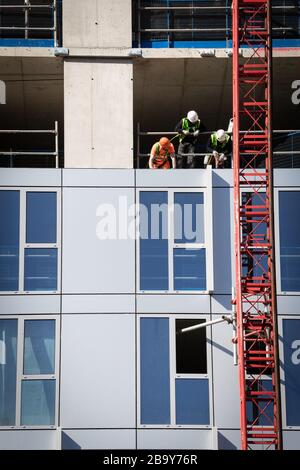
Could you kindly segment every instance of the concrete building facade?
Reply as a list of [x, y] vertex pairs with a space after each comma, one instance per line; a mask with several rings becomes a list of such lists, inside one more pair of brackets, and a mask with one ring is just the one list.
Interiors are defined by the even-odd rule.
[[[137, 7], [171, 7], [163, 2], [120, 0], [63, 0], [61, 28], [50, 45], [33, 44], [30, 37], [0, 44], [1, 79], [4, 91], [1, 96], [2, 162], [0, 173], [0, 209], [2, 228], [0, 232], [0, 449], [240, 449], [238, 372], [233, 360], [232, 326], [221, 324], [201, 329], [189, 342], [180, 337], [179, 329], [232, 313], [232, 287], [234, 283], [233, 180], [232, 169], [186, 169], [164, 172], [146, 170], [145, 157], [158, 135], [172, 132], [177, 121], [191, 109], [196, 109], [210, 131], [226, 126], [232, 114], [231, 53], [229, 38], [192, 39], [149, 36], [149, 30], [166, 28], [159, 17], [139, 17]], [[281, 131], [274, 135], [274, 187], [278, 313], [284, 449], [300, 449], [300, 373], [300, 229], [295, 209], [300, 201], [300, 135], [297, 124], [299, 113], [299, 13], [290, 39], [274, 36], [274, 130]], [[185, 205], [189, 205], [194, 241], [176, 233], [185, 216]], [[156, 204], [159, 208], [157, 237], [147, 236], [154, 218], [150, 208]], [[261, 379], [267, 388], [268, 376]], [[223, 8], [223, 2], [211, 2]]]

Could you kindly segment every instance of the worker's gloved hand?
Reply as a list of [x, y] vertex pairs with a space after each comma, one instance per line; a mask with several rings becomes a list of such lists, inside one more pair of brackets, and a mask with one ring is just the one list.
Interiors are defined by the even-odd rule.
[[204, 160], [204, 165], [208, 165], [210, 162], [210, 157], [212, 156], [208, 155], [205, 155]]
[[225, 162], [223, 161], [227, 160], [227, 158], [224, 153], [221, 153], [219, 156], [219, 161], [221, 162]]
[[219, 157], [219, 153], [217, 151], [213, 151], [213, 154], [214, 158], [218, 158]]
[[196, 130], [193, 135], [195, 136], [193, 137], [197, 137], [199, 134], [199, 130]]
[[183, 130], [183, 134], [185, 135], [189, 135], [190, 134], [188, 130]]

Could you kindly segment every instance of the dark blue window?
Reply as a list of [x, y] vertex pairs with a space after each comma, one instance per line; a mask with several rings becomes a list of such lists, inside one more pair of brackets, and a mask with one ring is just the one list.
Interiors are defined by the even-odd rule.
[[193, 291], [198, 290], [202, 291], [206, 290], [206, 262], [205, 249], [196, 249], [174, 248], [174, 290], [183, 291]]
[[0, 319], [0, 426], [6, 426], [15, 425], [16, 393], [17, 358], [17, 339], [18, 329], [17, 320], [11, 319]]
[[57, 249], [53, 248], [27, 248], [25, 251], [25, 260], [24, 283], [24, 291], [57, 291]]
[[201, 425], [209, 425], [209, 390], [208, 379], [176, 379], [176, 424], [186, 425], [190, 424]]
[[174, 233], [175, 243], [204, 243], [204, 200], [203, 193], [194, 193], [190, 192], [188, 193], [180, 192], [174, 194], [174, 202], [175, 206], [174, 219]]
[[169, 358], [169, 320], [166, 318], [142, 318], [140, 325], [140, 349], [141, 371], [141, 424], [170, 424], [170, 381]]
[[295, 214], [295, 210], [298, 210], [300, 206], [300, 191], [280, 191], [279, 196], [279, 213], [280, 235], [280, 256], [281, 278], [281, 290], [284, 291], [292, 291], [290, 292], [300, 291], [300, 217]]
[[140, 192], [140, 290], [168, 290], [168, 204], [168, 196], [167, 192]]
[[57, 204], [56, 199], [56, 192], [26, 192], [26, 243], [56, 243], [57, 217], [57, 212], [56, 208]]
[[0, 191], [0, 291], [19, 291], [19, 234], [20, 212], [20, 195], [19, 191]]
[[283, 333], [284, 355], [285, 390], [286, 406], [286, 420], [288, 426], [300, 426], [300, 405], [299, 407], [300, 399], [300, 319], [285, 319], [283, 322]]

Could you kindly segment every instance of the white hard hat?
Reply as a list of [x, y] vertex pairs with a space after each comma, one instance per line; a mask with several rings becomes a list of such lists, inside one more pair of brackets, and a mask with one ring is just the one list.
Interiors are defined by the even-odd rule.
[[188, 120], [193, 123], [197, 121], [198, 119], [198, 114], [194, 111], [189, 111], [187, 115]]
[[226, 138], [226, 134], [224, 130], [223, 129], [219, 129], [216, 133], [217, 139], [218, 141], [223, 142], [224, 142]]

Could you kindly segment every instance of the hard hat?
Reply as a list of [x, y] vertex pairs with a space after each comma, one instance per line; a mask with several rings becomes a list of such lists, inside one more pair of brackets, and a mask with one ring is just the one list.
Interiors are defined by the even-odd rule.
[[164, 147], [164, 146], [168, 146], [170, 143], [169, 139], [166, 137], [162, 137], [161, 139], [160, 137], [159, 143], [160, 145]]
[[223, 142], [226, 140], [226, 134], [224, 130], [223, 129], [219, 129], [216, 133], [217, 139], [218, 141]]
[[193, 123], [195, 123], [198, 119], [198, 114], [194, 111], [189, 111], [187, 115], [188, 120]]

